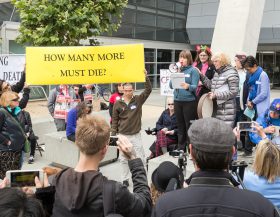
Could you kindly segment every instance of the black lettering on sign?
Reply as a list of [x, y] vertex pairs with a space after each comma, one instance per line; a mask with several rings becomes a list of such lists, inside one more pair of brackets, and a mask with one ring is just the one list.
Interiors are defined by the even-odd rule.
[[65, 57], [65, 54], [44, 54], [44, 61], [64, 61]]
[[61, 74], [60, 76], [63, 77], [73, 77], [84, 76], [84, 74], [85, 70], [60, 70]]
[[21, 77], [22, 73], [23, 72], [3, 72], [3, 76], [5, 78], [3, 78], [4, 80], [13, 81], [19, 81]]
[[106, 74], [106, 69], [89, 69], [88, 71], [88, 75], [91, 76], [105, 76]]
[[0, 56], [0, 61], [1, 65], [8, 65], [8, 56]]
[[111, 60], [119, 60], [124, 59], [124, 52], [121, 52], [117, 53], [112, 53], [98, 54], [98, 61]]
[[80, 54], [82, 55], [78, 54], [69, 54], [68, 57], [68, 61], [94, 61], [94, 54]]

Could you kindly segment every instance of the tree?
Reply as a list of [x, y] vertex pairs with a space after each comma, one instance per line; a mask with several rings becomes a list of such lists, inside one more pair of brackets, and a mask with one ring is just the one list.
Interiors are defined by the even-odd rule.
[[[117, 30], [120, 25], [123, 9], [127, 5], [127, 0], [11, 0], [19, 13], [21, 21], [19, 32], [22, 33], [17, 37], [17, 42], [21, 44], [28, 44], [36, 46], [75, 46], [79, 45], [80, 40], [98, 36], [102, 33], [111, 33]], [[94, 44], [99, 43], [94, 39], [89, 41]]]

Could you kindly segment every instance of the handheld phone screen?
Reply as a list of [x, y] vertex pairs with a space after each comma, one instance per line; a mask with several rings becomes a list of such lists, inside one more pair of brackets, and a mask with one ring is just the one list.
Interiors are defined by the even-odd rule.
[[26, 172], [11, 172], [10, 179], [11, 188], [12, 187], [18, 187], [31, 186], [35, 186], [34, 180], [36, 176], [39, 177], [39, 171], [30, 171]]
[[252, 131], [252, 126], [253, 128], [252, 123], [253, 122], [239, 122], [238, 121], [237, 126], [240, 132], [241, 131]]

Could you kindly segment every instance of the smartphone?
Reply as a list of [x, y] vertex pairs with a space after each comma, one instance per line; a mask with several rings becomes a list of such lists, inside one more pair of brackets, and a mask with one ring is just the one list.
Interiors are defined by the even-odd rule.
[[38, 177], [41, 182], [43, 182], [44, 174], [42, 170], [10, 170], [6, 172], [6, 176], [10, 182], [8, 187], [26, 187], [24, 186], [31, 187], [35, 187], [35, 183], [34, 180], [36, 176]]
[[237, 122], [237, 127], [239, 131], [253, 131], [253, 128], [252, 130], [253, 126], [253, 123], [251, 122]]
[[117, 146], [117, 143], [116, 142], [118, 141], [118, 137], [116, 136], [110, 136], [110, 140], [109, 145], [112, 146]]

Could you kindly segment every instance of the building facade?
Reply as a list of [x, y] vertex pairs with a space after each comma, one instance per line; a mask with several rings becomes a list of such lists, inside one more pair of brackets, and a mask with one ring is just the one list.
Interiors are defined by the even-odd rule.
[[[211, 44], [213, 34], [220, 0], [128, 0], [128, 6], [125, 8], [121, 28], [111, 36], [104, 35], [97, 38], [102, 44], [107, 45], [116, 44], [143, 43], [145, 48], [145, 64], [154, 88], [158, 88], [160, 84], [159, 79], [159, 75], [160, 69], [166, 69], [170, 63], [177, 61], [179, 52], [183, 49], [189, 49], [193, 50], [195, 45], [200, 44]], [[266, 0], [258, 47], [257, 58], [260, 64], [268, 74], [274, 87], [280, 86], [280, 74], [279, 70], [280, 64], [280, 0]], [[14, 8], [8, 0], [0, 0], [0, 19], [2, 44], [0, 47], [0, 53], [25, 53], [24, 48], [16, 43], [15, 39], [18, 33], [17, 31], [19, 19], [18, 15], [14, 10]], [[143, 84], [136, 84], [136, 89], [141, 89]], [[81, 42], [87, 45], [87, 41]]]

